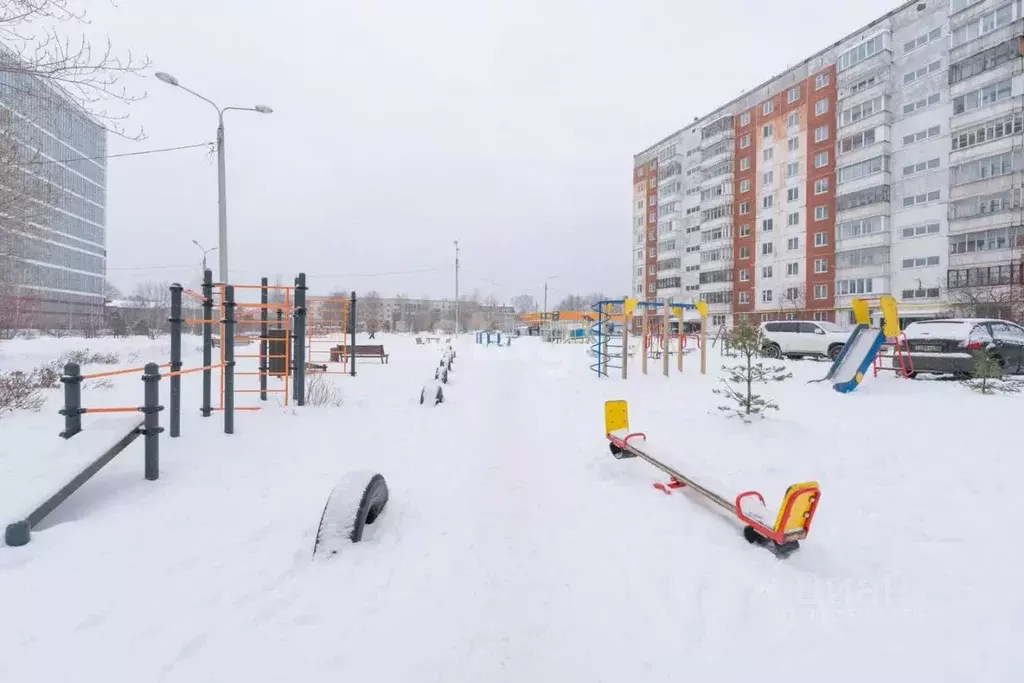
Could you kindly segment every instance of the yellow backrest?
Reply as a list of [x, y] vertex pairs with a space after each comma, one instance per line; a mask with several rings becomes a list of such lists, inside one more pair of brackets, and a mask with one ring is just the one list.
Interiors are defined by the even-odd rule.
[[790, 486], [787, 490], [780, 505], [778, 514], [775, 524], [775, 531], [784, 534], [804, 529], [809, 526], [814, 508], [820, 496], [820, 491], [817, 482], [807, 482]]
[[628, 402], [624, 400], [612, 400], [605, 402], [604, 414], [605, 422], [605, 433], [608, 434], [622, 429], [629, 430], [628, 407]]
[[852, 299], [851, 307], [854, 314], [856, 324], [861, 325], [866, 325], [870, 326], [870, 310], [868, 301], [858, 298]]
[[901, 332], [900, 327], [896, 299], [889, 295], [882, 295], [879, 303], [883, 316], [883, 331], [886, 337], [892, 338], [899, 336]]

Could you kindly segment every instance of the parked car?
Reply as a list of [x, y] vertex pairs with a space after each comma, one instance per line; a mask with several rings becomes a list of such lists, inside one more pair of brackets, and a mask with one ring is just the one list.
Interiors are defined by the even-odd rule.
[[[905, 330], [912, 367], [911, 377], [921, 373], [967, 375], [971, 373], [972, 353], [977, 350], [985, 350], [1009, 374], [1021, 373], [1024, 369], [1024, 328], [1012, 322], [996, 319], [962, 319], [958, 318], [917, 321], [907, 326]], [[893, 359], [894, 367], [898, 367], [899, 359]]]
[[762, 345], [762, 353], [769, 358], [800, 358], [805, 356], [826, 357], [833, 361], [841, 352], [850, 334], [849, 330], [832, 322], [820, 321], [779, 321], [761, 323]]

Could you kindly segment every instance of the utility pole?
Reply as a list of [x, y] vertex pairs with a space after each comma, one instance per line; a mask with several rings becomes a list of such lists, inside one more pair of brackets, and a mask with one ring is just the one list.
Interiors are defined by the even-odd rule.
[[453, 241], [455, 248], [455, 331], [456, 337], [460, 332], [460, 311], [459, 288], [459, 244], [457, 239]]

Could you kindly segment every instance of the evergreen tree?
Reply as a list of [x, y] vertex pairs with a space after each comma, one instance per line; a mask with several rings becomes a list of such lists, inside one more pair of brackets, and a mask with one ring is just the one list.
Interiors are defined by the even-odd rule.
[[765, 365], [759, 358], [763, 342], [760, 328], [753, 324], [744, 316], [735, 327], [726, 336], [726, 341], [730, 350], [741, 359], [737, 365], [722, 367], [728, 376], [720, 378], [723, 387], [713, 390], [715, 394], [727, 397], [737, 405], [719, 405], [719, 409], [748, 423], [756, 416], [764, 417], [765, 412], [769, 410], [778, 410], [778, 406], [774, 401], [754, 392], [754, 385], [782, 381], [791, 377], [793, 373], [787, 372], [784, 365]]
[[998, 361], [989, 355], [985, 349], [977, 349], [972, 353], [971, 376], [963, 382], [966, 386], [982, 394], [1003, 393], [1017, 393], [1021, 388], [1018, 382], [1003, 379], [1003, 369]]

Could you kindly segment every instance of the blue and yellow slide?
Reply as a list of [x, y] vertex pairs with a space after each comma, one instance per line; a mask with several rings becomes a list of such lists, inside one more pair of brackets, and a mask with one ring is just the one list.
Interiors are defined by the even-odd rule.
[[898, 314], [895, 300], [892, 296], [884, 295], [878, 299], [883, 318], [882, 329], [871, 329], [869, 305], [865, 299], [856, 299], [851, 303], [857, 325], [842, 350], [833, 363], [827, 375], [822, 381], [831, 380], [835, 391], [842, 393], [848, 393], [856, 389], [869, 369], [887, 337], [895, 337], [900, 334]]

